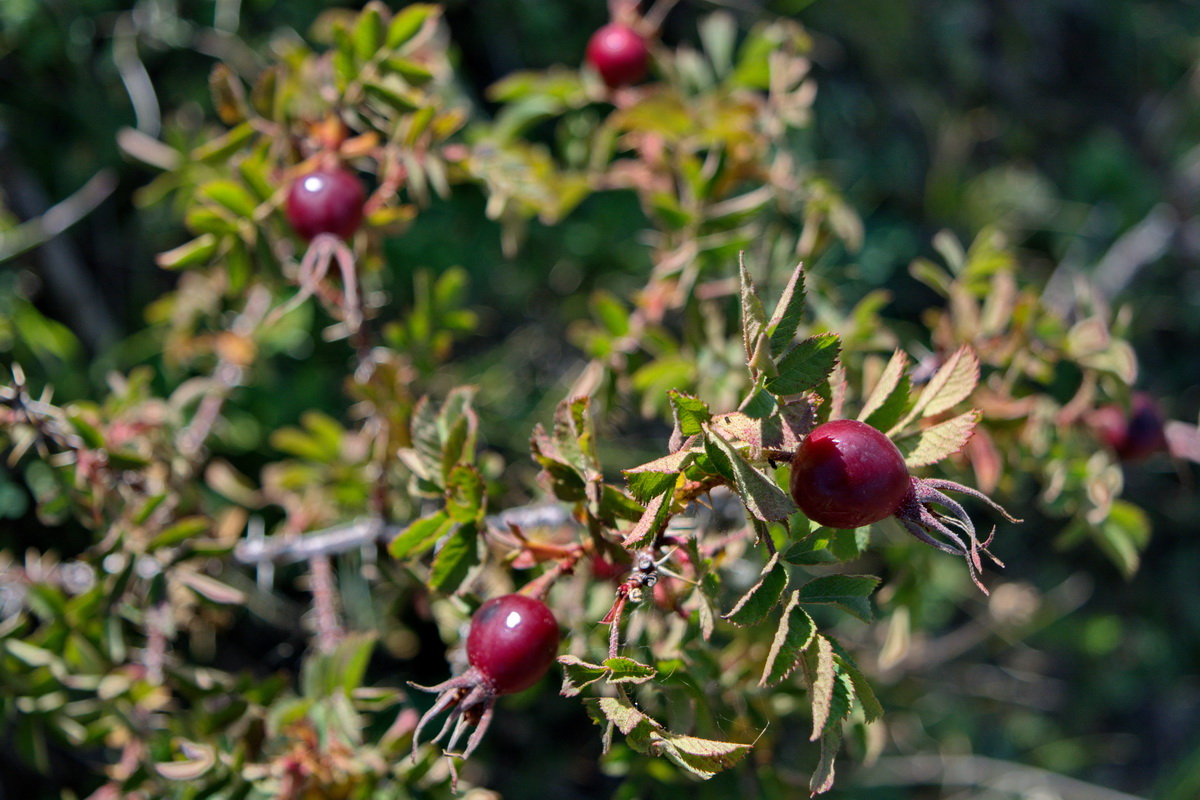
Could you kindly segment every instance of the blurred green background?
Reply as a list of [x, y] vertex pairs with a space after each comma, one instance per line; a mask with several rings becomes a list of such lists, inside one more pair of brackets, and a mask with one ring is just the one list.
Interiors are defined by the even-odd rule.
[[[1169, 417], [1195, 423], [1200, 400], [1200, 3], [1177, 0], [796, 0], [772, 2], [680, 2], [663, 31], [667, 43], [694, 39], [697, 18], [720, 7], [748, 20], [765, 13], [794, 15], [814, 34], [818, 91], [813, 124], [801, 146], [844, 190], [867, 223], [863, 250], [827, 256], [847, 263], [844, 291], [851, 299], [881, 286], [893, 294], [885, 314], [915, 325], [937, 298], [907, 276], [911, 259], [930, 255], [932, 234], [947, 227], [968, 242], [984, 224], [1005, 229], [1051, 293], [1086, 274], [1127, 314], [1142, 369], [1138, 385], [1158, 397]], [[1181, 800], [1200, 797], [1200, 518], [1195, 469], [1161, 458], [1125, 467], [1126, 495], [1150, 511], [1155, 533], [1138, 574], [1128, 582], [1092, 548], [1061, 552], [1026, 526], [1003, 544], [1011, 590], [992, 599], [991, 614], [1009, 613], [1020, 638], [971, 637], [971, 619], [924, 618], [926, 664], [882, 677], [888, 741], [875, 765], [847, 765], [832, 796], [849, 798], [1076, 797], [1068, 783], [1047, 783], [1049, 795], [1018, 784], [1046, 777], [982, 759], [1018, 762], [1135, 795]], [[157, 137], [165, 117], [211, 117], [206, 76], [215, 59], [253, 63], [282, 30], [304, 31], [328, 4], [306, 0], [145, 0], [4, 0], [0, 5], [0, 230], [42, 213], [95, 179], [97, 206], [60, 237], [0, 263], [0, 358], [22, 362], [38, 382], [54, 383], [59, 401], [98, 393], [106, 371], [154, 359], [143, 336], [145, 309], [175, 278], [154, 266], [153, 255], [183, 241], [179, 220], [169, 205], [137, 209], [134, 196], [154, 175], [121, 155], [116, 136], [127, 125]], [[431, 207], [414, 233], [390, 244], [395, 294], [410, 292], [415, 268], [462, 265], [471, 279], [467, 305], [482, 313], [481, 333], [461, 344], [445, 385], [469, 375], [482, 384], [484, 425], [499, 445], [520, 453], [532, 421], [545, 418], [578, 354], [558, 332], [583, 315], [590, 288], [636, 288], [649, 257], [633, 235], [643, 225], [635, 200], [620, 194], [595, 195], [557, 228], [535, 227], [516, 258], [503, 258], [497, 226], [485, 219], [482, 195], [465, 189]], [[578, 62], [588, 35], [608, 18], [604, 3], [552, 0], [464, 0], [445, 4], [461, 76], [485, 115], [484, 88], [514, 69]], [[238, 400], [245, 431], [233, 449], [249, 474], [265, 431], [294, 422], [305, 408], [341, 408], [336, 376], [345, 364], [318, 344], [275, 382], [290, 389]], [[0, 546], [16, 552], [42, 543], [25, 495], [0, 469]], [[982, 788], [955, 786], [949, 766], [997, 772]], [[530, 775], [500, 773], [496, 787], [508, 797], [529, 796]], [[744, 775], [721, 775], [705, 790], [753, 792]], [[20, 767], [0, 754], [0, 795]], [[641, 432], [633, 420], [617, 445], [636, 450]], [[688, 795], [690, 784], [678, 778], [662, 796]]]

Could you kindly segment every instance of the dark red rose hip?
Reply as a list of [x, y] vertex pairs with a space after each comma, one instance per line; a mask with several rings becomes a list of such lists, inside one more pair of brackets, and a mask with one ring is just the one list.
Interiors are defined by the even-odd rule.
[[434, 742], [451, 733], [445, 750], [451, 754], [469, 725], [475, 726], [460, 757], [465, 758], [475, 750], [489, 726], [497, 697], [529, 688], [544, 676], [555, 660], [560, 638], [557, 620], [543, 601], [524, 595], [510, 594], [485, 601], [473, 615], [467, 637], [468, 670], [436, 686], [412, 686], [438, 695], [433, 705], [421, 718], [414, 732], [413, 755], [415, 759], [422, 729], [432, 718], [449, 708], [449, 720]]
[[362, 184], [354, 174], [340, 167], [331, 169], [319, 169], [299, 177], [290, 187], [286, 201], [286, 217], [293, 230], [302, 238], [310, 240], [321, 234], [331, 234], [342, 239], [349, 239], [362, 223], [365, 192]]
[[979, 580], [982, 552], [998, 565], [1002, 563], [986, 549], [992, 536], [980, 541], [964, 508], [942, 490], [964, 493], [988, 503], [1010, 521], [1019, 522], [981, 492], [948, 480], [915, 478], [910, 475], [902, 453], [886, 435], [865, 423], [852, 420], [835, 420], [817, 426], [807, 436], [792, 457], [790, 492], [799, 509], [813, 522], [833, 528], [855, 528], [893, 517], [918, 540], [944, 551], [965, 557], [971, 578], [982, 591], [988, 591]]
[[646, 76], [649, 57], [649, 51], [645, 39], [633, 29], [626, 25], [614, 22], [606, 25], [597, 30], [590, 39], [586, 49], [586, 61], [599, 75], [609, 88], [616, 88], [637, 82]]

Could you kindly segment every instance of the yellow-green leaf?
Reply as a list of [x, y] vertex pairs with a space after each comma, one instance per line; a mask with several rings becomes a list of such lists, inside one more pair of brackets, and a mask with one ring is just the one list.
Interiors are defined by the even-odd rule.
[[977, 410], [971, 410], [940, 423], [920, 430], [916, 438], [916, 443], [910, 448], [907, 440], [898, 440], [897, 444], [905, 455], [905, 462], [908, 467], [913, 468], [933, 464], [961, 450], [970, 438], [981, 415]]
[[434, 4], [414, 3], [406, 7], [397, 13], [389, 25], [384, 45], [389, 49], [396, 49], [402, 46], [415, 36], [426, 22], [437, 9]]

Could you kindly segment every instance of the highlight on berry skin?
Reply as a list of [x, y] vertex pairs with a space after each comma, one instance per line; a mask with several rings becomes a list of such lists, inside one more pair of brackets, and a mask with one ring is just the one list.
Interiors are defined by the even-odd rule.
[[599, 75], [608, 88], [613, 89], [633, 84], [645, 77], [648, 70], [649, 50], [644, 37], [631, 27], [619, 22], [612, 22], [596, 30], [588, 42], [585, 53], [586, 61]]
[[361, 225], [364, 213], [365, 191], [361, 181], [350, 171], [341, 167], [316, 169], [301, 176], [290, 185], [286, 199], [285, 215], [289, 224], [301, 238], [310, 241], [323, 234], [329, 234], [343, 240], [349, 239]]
[[981, 553], [1001, 568], [1004, 564], [987, 550], [996, 529], [981, 541], [973, 522], [961, 504], [947, 495], [947, 491], [962, 493], [985, 502], [1011, 523], [1021, 522], [981, 492], [950, 480], [911, 477], [901, 452], [886, 435], [860, 420], [838, 419], [814, 427], [795, 452], [791, 464], [790, 489], [795, 503], [811, 521], [833, 528], [855, 528], [892, 517], [920, 541], [938, 549], [965, 558], [972, 581], [985, 594], [989, 593], [979, 578], [982, 567]]
[[[412, 758], [416, 758], [422, 730], [435, 717], [448, 710], [444, 725], [431, 742], [438, 743], [449, 733], [444, 751], [447, 756], [466, 759], [474, 752], [489, 727], [497, 697], [529, 688], [544, 676], [555, 660], [560, 638], [558, 623], [550, 609], [540, 600], [522, 594], [510, 594], [490, 599], [482, 604], [472, 616], [467, 641], [468, 670], [435, 686], [409, 685], [422, 691], [438, 694], [434, 704], [420, 719], [414, 732]], [[473, 726], [462, 753], [454, 752], [463, 735]]]

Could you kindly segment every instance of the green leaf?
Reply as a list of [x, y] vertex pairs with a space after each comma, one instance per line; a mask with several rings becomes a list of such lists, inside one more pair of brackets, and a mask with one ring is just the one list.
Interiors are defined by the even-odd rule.
[[841, 726], [833, 726], [821, 736], [819, 762], [810, 779], [810, 790], [813, 796], [829, 791], [833, 787], [835, 775], [835, 762], [842, 738]]
[[766, 324], [766, 316], [761, 302], [756, 293], [755, 287], [744, 262], [744, 254], [739, 253], [739, 273], [741, 288], [741, 301], [743, 340], [746, 356], [749, 361], [753, 359], [759, 338]]
[[809, 687], [812, 710], [812, 731], [809, 741], [816, 741], [825, 732], [832, 710], [836, 672], [831, 643], [824, 635], [816, 633], [813, 644], [804, 651], [805, 678]]
[[164, 269], [175, 270], [208, 263], [216, 253], [221, 240], [213, 233], [205, 233], [171, 250], [157, 254], [155, 258], [156, 265]]
[[673, 490], [653, 498], [647, 505], [644, 512], [632, 529], [627, 534], [621, 545], [628, 549], [637, 549], [651, 544], [664, 528], [670, 516], [669, 512], [672, 504]]
[[448, 480], [450, 473], [459, 462], [474, 463], [478, 423], [478, 418], [472, 406], [473, 398], [476, 391], [475, 387], [455, 387], [448, 395], [437, 417], [436, 427], [441, 445], [441, 472], [443, 481]]
[[980, 411], [972, 410], [932, 426], [921, 429], [917, 435], [915, 445], [910, 446], [911, 437], [896, 442], [904, 454], [906, 465], [910, 468], [920, 467], [936, 463], [949, 456], [960, 451], [970, 439], [980, 418]]
[[[390, 56], [384, 60], [383, 64], [387, 69], [399, 74], [411, 86], [422, 86], [433, 79], [434, 73], [425, 66], [416, 61], [398, 56]], [[405, 139], [410, 143], [415, 142], [436, 113], [434, 108], [430, 106], [425, 106], [419, 111], [425, 114], [410, 130]]]
[[[586, 700], [585, 704], [590, 713], [594, 711], [598, 713], [600, 719], [610, 722], [623, 734], [628, 736], [640, 726], [660, 727], [658, 723], [635, 708], [624, 696], [596, 698]], [[592, 718], [596, 719], [597, 715], [593, 713]]]
[[565, 462], [554, 442], [539, 423], [534, 428], [530, 441], [531, 454], [536, 463], [541, 466], [550, 485], [551, 490], [556, 498], [568, 502], [576, 502], [586, 499], [585, 489], [586, 482], [576, 468]]
[[[648, 471], [641, 468], [624, 472], [631, 494], [642, 503], [647, 503], [654, 498], [662, 496], [674, 489], [678, 480], [679, 472], [666, 472]], [[681, 459], [685, 464], [691, 459]]]
[[319, 463], [327, 463], [334, 460], [337, 455], [337, 451], [330, 451], [325, 443], [306, 432], [295, 428], [280, 428], [271, 433], [269, 440], [272, 447], [277, 451], [309, 461]]
[[[745, 404], [743, 410], [720, 415], [713, 419], [713, 427], [727, 438], [747, 444], [752, 448], [778, 450], [794, 452], [816, 424], [816, 406], [806, 399], [774, 407], [774, 411], [765, 416], [758, 416], [758, 408], [750, 414], [753, 403]], [[760, 392], [754, 397], [771, 397], [770, 393]]]
[[712, 740], [676, 734], [663, 730], [651, 734], [650, 752], [659, 752], [671, 761], [697, 777], [704, 779], [709, 779], [718, 773], [735, 765], [751, 749], [753, 745]]
[[80, 414], [69, 412], [67, 416], [68, 420], [75, 431], [83, 440], [84, 445], [89, 448], [96, 449], [101, 449], [105, 447], [106, 443], [103, 434]]
[[163, 547], [168, 547], [178, 544], [207, 531], [212, 527], [212, 521], [207, 517], [198, 515], [184, 518], [163, 530], [149, 541], [146, 546], [147, 552], [152, 552]]
[[969, 346], [964, 345], [948, 357], [923, 389], [916, 403], [900, 427], [902, 427], [919, 416], [926, 417], [934, 416], [950, 409], [968, 397], [973, 391], [979, 380], [979, 364], [977, 356]]
[[402, 532], [393, 539], [389, 546], [389, 552], [395, 559], [402, 560], [413, 555], [420, 555], [434, 546], [438, 540], [448, 533], [454, 522], [445, 511], [440, 511], [415, 520]]
[[771, 349], [773, 353], [782, 353], [792, 341], [798, 329], [805, 306], [805, 297], [803, 263], [797, 265], [774, 310], [767, 327], [770, 337]]
[[733, 16], [727, 12], [715, 12], [703, 18], [698, 25], [705, 52], [712, 63], [714, 70], [718, 76], [725, 76], [732, 70], [734, 51], [737, 35], [737, 27]]
[[362, 685], [376, 641], [374, 633], [355, 632], [347, 634], [334, 649], [326, 653], [314, 652], [307, 657], [302, 668], [301, 684], [304, 698], [316, 700], [341, 693], [348, 697]]
[[454, 593], [465, 579], [471, 568], [479, 563], [478, 548], [478, 531], [474, 524], [462, 524], [447, 537], [434, 559], [428, 581], [429, 588], [450, 594]]
[[795, 394], [811, 390], [826, 380], [836, 365], [840, 348], [840, 337], [833, 333], [824, 333], [804, 339], [778, 360], [778, 375], [768, 380], [766, 386], [768, 390], [777, 395]]
[[398, 111], [406, 113], [415, 111], [422, 107], [422, 97], [406, 85], [393, 79], [394, 75], [378, 80], [365, 81], [363, 85], [367, 92]]
[[394, 16], [388, 28], [385, 40], [385, 47], [392, 50], [399, 48], [408, 42], [419, 32], [426, 21], [438, 9], [434, 4], [415, 3], [405, 7]]
[[706, 403], [691, 395], [673, 389], [667, 393], [674, 411], [675, 419], [681, 434], [686, 437], [701, 434], [702, 426], [711, 420], [711, 414]]
[[564, 678], [560, 694], [565, 697], [579, 696], [583, 688], [605, 677], [610, 672], [607, 667], [586, 662], [573, 655], [558, 656], [557, 662], [562, 666]]
[[252, 218], [258, 203], [252, 194], [241, 184], [231, 180], [216, 180], [201, 185], [196, 192], [199, 197], [210, 200], [242, 218]]
[[585, 395], [560, 403], [555, 412], [553, 431], [553, 441], [567, 463], [576, 468], [586, 481], [600, 478], [595, 458], [595, 440], [590, 417], [590, 398]]
[[804, 566], [808, 566], [831, 563], [835, 563], [839, 560], [830, 548], [832, 542], [831, 529], [825, 528], [820, 528], [796, 542], [786, 550], [781, 558], [788, 563]]
[[352, 37], [355, 57], [361, 64], [371, 60], [384, 42], [384, 35], [382, 18], [380, 12], [380, 7], [387, 8], [378, 3], [368, 3], [360, 14], [353, 30]]
[[1146, 512], [1134, 504], [1118, 498], [1114, 500], [1105, 519], [1091, 529], [1093, 537], [1101, 549], [1120, 570], [1127, 579], [1136, 573], [1140, 563], [1140, 554], [1148, 543], [1151, 531], [1151, 524]]
[[870, 683], [865, 676], [850, 659], [848, 655], [843, 654], [835, 644], [835, 664], [839, 671], [845, 674], [852, 684], [854, 692], [862, 706], [866, 723], [872, 723], [883, 716], [883, 709]]
[[911, 380], [906, 371], [908, 358], [904, 352], [896, 349], [875, 386], [865, 402], [858, 419], [882, 431], [889, 431], [900, 419], [908, 403], [911, 386]]
[[706, 453], [721, 473], [727, 477], [732, 476], [737, 493], [752, 515], [760, 521], [773, 522], [785, 520], [796, 511], [796, 507], [789, 495], [783, 491], [775, 481], [752, 467], [730, 443], [711, 426], [704, 426]]
[[778, 603], [787, 584], [788, 578], [787, 570], [780, 562], [779, 553], [774, 553], [761, 572], [759, 579], [723, 618], [739, 626], [750, 626], [760, 624]]
[[446, 512], [453, 521], [464, 523], [480, 523], [485, 515], [485, 488], [483, 479], [477, 468], [472, 465], [460, 463], [452, 468], [447, 479], [446, 494]]
[[803, 653], [811, 643], [816, 633], [816, 626], [810, 615], [800, 606], [799, 591], [793, 591], [783, 612], [758, 685], [763, 688], [776, 685], [786, 678], [799, 663]]
[[676, 734], [666, 730], [662, 725], [633, 707], [624, 696], [613, 698], [595, 698], [584, 701], [590, 715], [599, 725], [613, 724], [627, 737], [627, 744], [637, 752], [663, 756], [687, 771], [703, 779], [708, 779], [717, 773], [734, 765], [751, 749], [751, 745], [717, 741]]
[[593, 317], [599, 320], [607, 332], [613, 337], [619, 338], [628, 335], [630, 331], [630, 312], [611, 292], [600, 288], [592, 294], [589, 300], [589, 307]]
[[657, 674], [657, 670], [653, 667], [640, 663], [633, 659], [625, 657], [608, 658], [602, 663], [609, 672], [607, 682], [613, 684], [640, 684], [652, 680]]
[[760, 421], [766, 420], [777, 415], [780, 407], [775, 397], [764, 389], [759, 389], [746, 398], [739, 407], [740, 413], [749, 418]]
[[806, 603], [835, 605], [865, 622], [870, 622], [873, 618], [873, 612], [868, 598], [881, 581], [879, 577], [872, 575], [829, 575], [812, 579], [799, 589], [800, 602]]
[[843, 562], [855, 559], [862, 555], [869, 548], [872, 526], [866, 525], [852, 529], [830, 529], [830, 550], [838, 560]]

